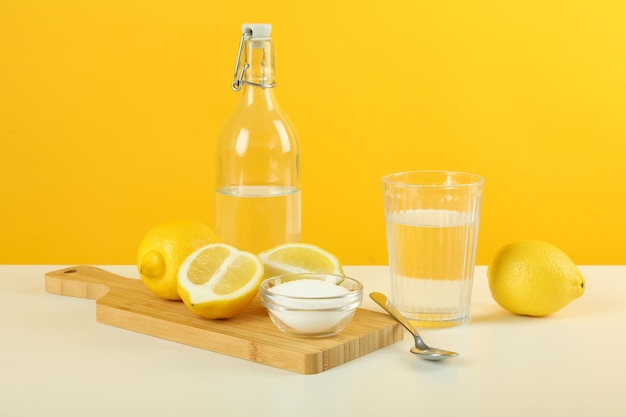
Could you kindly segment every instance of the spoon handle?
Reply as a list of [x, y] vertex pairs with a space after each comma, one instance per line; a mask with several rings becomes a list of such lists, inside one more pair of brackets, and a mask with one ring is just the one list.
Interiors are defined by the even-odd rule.
[[419, 333], [391, 302], [384, 294], [377, 292], [370, 293], [370, 298], [374, 301], [386, 311], [394, 318], [415, 337], [419, 337]]

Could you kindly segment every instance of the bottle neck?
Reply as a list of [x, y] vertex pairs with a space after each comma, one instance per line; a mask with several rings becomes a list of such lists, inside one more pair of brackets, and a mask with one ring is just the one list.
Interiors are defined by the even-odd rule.
[[277, 105], [273, 88], [265, 88], [254, 85], [244, 84], [240, 92], [241, 96], [240, 104], [240, 111], [277, 111]]
[[251, 38], [244, 41], [243, 52], [244, 63], [247, 67], [243, 74], [243, 80], [244, 84], [249, 84], [263, 88], [273, 88], [275, 84], [274, 51], [273, 44], [271, 38], [265, 38], [261, 39]]
[[243, 73], [243, 79], [242, 98], [241, 102], [244, 107], [252, 108], [253, 107], [270, 111], [276, 110], [274, 93], [275, 79], [274, 54], [273, 43], [270, 38], [257, 39], [253, 38], [244, 41], [243, 50], [243, 62], [246, 67]]

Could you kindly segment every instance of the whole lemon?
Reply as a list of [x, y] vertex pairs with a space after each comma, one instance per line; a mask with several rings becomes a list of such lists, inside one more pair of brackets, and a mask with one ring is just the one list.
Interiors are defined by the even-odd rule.
[[535, 240], [523, 240], [506, 245], [499, 250], [488, 267], [487, 274], [490, 291], [495, 301], [503, 308], [515, 314], [534, 316], [544, 316], [557, 312], [584, 293], [586, 284], [584, 277], [574, 263], [565, 253], [555, 246], [547, 242]]
[[158, 224], [148, 231], [139, 244], [137, 255], [137, 264], [139, 275], [147, 288], [161, 298], [173, 300], [181, 300], [177, 288], [177, 276], [179, 268], [187, 256], [199, 248], [209, 244], [218, 242], [218, 237], [211, 228], [199, 221], [188, 219], [176, 219]]

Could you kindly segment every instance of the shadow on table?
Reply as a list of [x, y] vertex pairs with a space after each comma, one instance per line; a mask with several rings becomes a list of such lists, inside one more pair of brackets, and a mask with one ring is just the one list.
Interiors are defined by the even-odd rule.
[[[473, 324], [490, 323], [511, 323], [527, 321], [530, 317], [517, 315], [510, 313], [494, 303], [495, 304], [485, 304], [472, 307], [470, 314], [469, 322]], [[541, 320], [545, 317], [533, 317], [533, 319]]]
[[623, 310], [623, 299], [621, 294], [617, 294], [600, 298], [594, 297], [590, 294], [574, 300], [560, 310], [548, 316], [539, 317], [516, 315], [505, 310], [495, 303], [484, 303], [473, 305], [470, 314], [470, 323], [480, 324], [481, 323], [515, 323], [528, 322], [528, 320], [540, 321], [547, 320], [592, 320], [614, 314]]

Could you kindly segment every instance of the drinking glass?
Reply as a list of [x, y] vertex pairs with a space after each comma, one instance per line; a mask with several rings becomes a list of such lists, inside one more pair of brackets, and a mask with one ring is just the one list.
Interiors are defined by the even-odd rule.
[[465, 322], [469, 316], [478, 233], [481, 202], [484, 179], [476, 174], [446, 171], [406, 171], [383, 176], [384, 211], [391, 282], [391, 300], [406, 318], [417, 327], [452, 327]]

